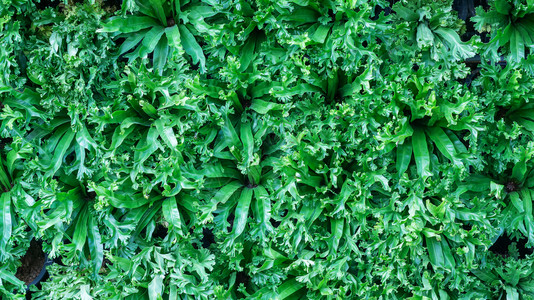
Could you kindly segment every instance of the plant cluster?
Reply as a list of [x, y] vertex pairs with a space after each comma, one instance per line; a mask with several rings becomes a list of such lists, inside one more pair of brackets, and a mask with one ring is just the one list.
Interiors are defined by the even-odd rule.
[[[534, 299], [533, 263], [534, 229], [534, 55], [534, 2], [529, 0], [458, 1], [454, 0], [277, 0], [118, 0], [0, 0], [0, 294], [3, 299], [24, 299], [25, 284], [15, 276], [31, 240], [38, 239], [55, 263], [47, 268], [51, 278], [30, 289], [35, 299]], [[459, 10], [463, 2], [473, 6]]]

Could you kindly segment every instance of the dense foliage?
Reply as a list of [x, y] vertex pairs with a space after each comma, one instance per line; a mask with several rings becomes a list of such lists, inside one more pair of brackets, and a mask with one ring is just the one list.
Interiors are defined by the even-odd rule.
[[25, 285], [14, 275], [32, 239], [42, 240], [43, 248], [56, 263], [48, 268], [51, 278], [31, 288], [36, 299], [534, 299], [534, 212], [534, 101], [534, 0], [457, 1], [449, 0], [274, 0], [144, 0], [100, 1], [0, 0], [0, 293], [3, 299], [24, 299]]

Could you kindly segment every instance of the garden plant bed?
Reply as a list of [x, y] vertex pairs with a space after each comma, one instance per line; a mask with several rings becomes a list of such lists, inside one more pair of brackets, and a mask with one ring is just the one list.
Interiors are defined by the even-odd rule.
[[0, 300], [9, 299], [288, 299], [534, 299], [534, 55], [534, 0], [371, 0], [331, 1], [298, 0], [276, 1], [236, 0], [3, 0], [0, 6]]

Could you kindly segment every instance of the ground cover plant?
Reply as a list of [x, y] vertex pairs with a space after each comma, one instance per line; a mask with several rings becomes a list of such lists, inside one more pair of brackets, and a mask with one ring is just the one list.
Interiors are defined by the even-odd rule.
[[[534, 193], [534, 0], [281, 0], [277, 1], [213, 0], [0, 0], [0, 294], [2, 299], [289, 299], [534, 299], [534, 217], [532, 207]], [[44, 264], [48, 275], [36, 279]]]

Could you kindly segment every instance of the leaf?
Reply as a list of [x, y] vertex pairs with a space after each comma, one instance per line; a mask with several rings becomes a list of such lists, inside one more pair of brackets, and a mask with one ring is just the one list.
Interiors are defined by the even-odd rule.
[[433, 237], [425, 237], [426, 242], [429, 255], [430, 261], [434, 266], [443, 268], [452, 271], [454, 268], [454, 259], [448, 245], [444, 239], [440, 241]]
[[418, 14], [414, 11], [401, 5], [400, 1], [399, 3], [396, 3], [393, 7], [394, 12], [401, 18], [411, 22], [418, 20]]
[[118, 31], [124, 33], [130, 33], [134, 32], [150, 27], [159, 25], [156, 20], [150, 17], [144, 16], [130, 16], [126, 18], [116, 18], [103, 25], [103, 27], [96, 32], [116, 32]]
[[409, 142], [404, 142], [404, 143], [398, 146], [397, 149], [397, 153], [396, 166], [399, 176], [406, 172], [410, 163], [412, 155], [412, 146]]
[[295, 10], [290, 14], [283, 17], [284, 20], [287, 21], [294, 22], [295, 27], [296, 26], [308, 23], [312, 23], [317, 22], [317, 20], [320, 16], [320, 14], [315, 10], [309, 7], [302, 7], [296, 10]]
[[332, 26], [333, 25], [330, 24], [326, 25], [322, 25], [318, 26], [316, 30], [312, 36], [311, 39], [319, 43], [324, 43]]
[[180, 32], [177, 25], [173, 25], [175, 26], [165, 28], [165, 31], [169, 46], [175, 48], [179, 48], [181, 47], [181, 43]]
[[101, 239], [101, 233], [100, 235], [98, 224], [93, 216], [89, 215], [88, 220], [88, 240], [89, 250], [91, 257], [93, 268], [93, 275], [97, 276], [102, 266], [103, 260], [103, 245]]
[[278, 295], [280, 300], [286, 299], [299, 290], [304, 287], [304, 284], [299, 282], [294, 278], [293, 279], [287, 280], [281, 285], [277, 288]]
[[430, 46], [434, 44], [434, 35], [430, 29], [429, 29], [427, 24], [423, 23], [421, 23], [418, 25], [416, 37], [418, 46], [421, 48], [428, 46]]
[[119, 49], [119, 55], [121, 55], [127, 52], [139, 44], [145, 36], [146, 32], [148, 32], [148, 30], [143, 30], [139, 32], [128, 37], [121, 45]]
[[0, 256], [2, 256], [6, 249], [6, 246], [11, 236], [12, 232], [12, 227], [11, 204], [11, 196], [10, 192], [5, 192], [0, 194], [0, 235], [1, 233], [0, 240]]
[[240, 66], [239, 71], [243, 72], [247, 69], [254, 57], [254, 53], [256, 42], [254, 38], [253, 37], [249, 37], [249, 38], [243, 47], [241, 53], [240, 62]]
[[464, 59], [472, 57], [476, 55], [475, 48], [470, 44], [462, 42], [458, 34], [453, 30], [449, 28], [440, 27], [433, 32], [440, 36], [442, 41], [448, 48], [449, 52], [454, 58], [458, 60], [460, 59]]
[[162, 204], [162, 208], [163, 214], [166, 220], [171, 224], [172, 228], [176, 230], [181, 234], [182, 234], [182, 225], [180, 213], [177, 205], [176, 198], [174, 197], [170, 197], [166, 199], [165, 199]]
[[0, 280], [5, 280], [15, 285], [21, 290], [23, 290], [25, 287], [25, 283], [17, 278], [17, 277], [13, 275], [10, 271], [3, 267], [3, 268], [0, 269]]
[[152, 300], [158, 300], [162, 299], [163, 285], [163, 280], [164, 276], [160, 274], [156, 274], [148, 286], [148, 291], [149, 299]]
[[504, 288], [506, 292], [506, 300], [519, 300], [519, 294], [516, 288], [515, 288], [511, 286], [505, 285]]
[[228, 140], [230, 147], [232, 146], [240, 148], [242, 144], [233, 125], [228, 116], [225, 116], [225, 121], [224, 125], [221, 129], [222, 132], [227, 140]]
[[163, 119], [159, 119], [154, 122], [159, 135], [162, 139], [172, 151], [176, 151], [176, 148], [178, 145], [177, 139], [172, 127], [165, 126], [164, 124], [164, 120]]
[[511, 202], [518, 211], [519, 213], [523, 213], [524, 212], [524, 208], [523, 201], [519, 198], [519, 194], [517, 192], [513, 192], [509, 194], [509, 195]]
[[66, 153], [70, 146], [76, 134], [70, 129], [68, 129], [59, 142], [54, 152], [54, 155], [50, 164], [46, 169], [46, 176], [52, 176], [58, 171], [62, 164]]
[[524, 42], [519, 31], [514, 27], [511, 31], [510, 40], [510, 50], [512, 58], [514, 61], [518, 62], [525, 58], [524, 47]]
[[525, 214], [528, 216], [532, 216], [532, 204], [531, 191], [529, 190], [522, 190], [521, 193], [522, 198], [524, 202], [524, 206]]
[[479, 269], [475, 269], [470, 271], [477, 277], [483, 281], [488, 282], [486, 283], [491, 283], [494, 281], [495, 281], [499, 280], [498, 276], [497, 276], [490, 271], [483, 271]]
[[343, 237], [344, 219], [331, 219], [330, 223], [331, 231], [331, 253], [336, 253], [338, 248], [340, 239]]
[[143, 57], [149, 53], [152, 53], [160, 40], [162, 36], [165, 32], [164, 27], [160, 26], [155, 26], [146, 33], [144, 38], [142, 42], [143, 47], [141, 53], [140, 51], [140, 56]]
[[116, 194], [118, 193], [113, 194], [109, 192], [106, 196], [106, 200], [109, 201], [112, 206], [118, 208], [123, 208], [132, 209], [141, 207], [151, 202], [158, 200], [159, 199], [155, 197], [151, 198], [145, 198], [141, 193], [133, 194]]
[[512, 170], [512, 177], [520, 182], [522, 182], [523, 181], [525, 177], [527, 172], [526, 161], [527, 161], [526, 158], [522, 158], [520, 161], [515, 164]]
[[282, 110], [284, 106], [282, 104], [272, 103], [274, 102], [269, 102], [258, 99], [253, 99], [250, 108], [260, 114], [265, 114], [273, 110]]
[[426, 201], [426, 206], [428, 210], [433, 216], [437, 218], [441, 221], [444, 221], [445, 216], [447, 208], [447, 203], [446, 201], [442, 201], [439, 206], [434, 206], [428, 198]]
[[235, 238], [241, 235], [245, 229], [246, 224], [247, 222], [250, 205], [253, 193], [253, 189], [249, 188], [244, 188], [241, 193], [235, 212], [235, 217], [233, 229], [232, 233]]
[[169, 48], [166, 37], [162, 37], [159, 41], [154, 50], [153, 63], [154, 67], [157, 71], [159, 76], [162, 76], [167, 59]]
[[4, 164], [2, 161], [1, 155], [0, 157], [0, 182], [5, 190], [9, 190], [11, 187], [11, 185], [9, 177], [7, 172], [5, 171]]
[[450, 139], [440, 127], [428, 127], [428, 134], [431, 139], [435, 144], [440, 152], [447, 158], [452, 161], [456, 153], [454, 145]]
[[508, 15], [512, 9], [512, 7], [508, 2], [508, 0], [495, 0], [494, 4], [495, 6], [495, 10], [499, 13], [504, 15]]
[[161, 23], [165, 25], [167, 22], [167, 20], [163, 6], [163, 0], [149, 0], [149, 2], [151, 5], [155, 14], [158, 18]]
[[78, 253], [82, 253], [82, 251], [87, 239], [88, 229], [88, 211], [87, 206], [83, 206], [78, 215], [72, 239], [75, 246], [75, 248]]
[[191, 56], [194, 64], [200, 63], [200, 67], [201, 73], [205, 73], [206, 71], [205, 61], [205, 57], [202, 49], [198, 43], [193, 35], [185, 25], [179, 25], [179, 30], [180, 32], [182, 45], [186, 53]]
[[241, 123], [240, 136], [241, 134], [241, 140], [243, 144], [244, 152], [244, 156], [243, 160], [244, 164], [248, 167], [253, 158], [254, 154], [254, 140], [253, 138], [251, 124], [248, 122], [244, 123]]
[[269, 199], [269, 195], [266, 190], [263, 186], [259, 186], [254, 189], [255, 205], [256, 203], [254, 212], [256, 217], [260, 224], [260, 230], [263, 237], [266, 237], [267, 232], [272, 232], [273, 228], [270, 222], [271, 216], [271, 200]]
[[412, 143], [414, 156], [419, 176], [424, 179], [432, 175], [430, 171], [430, 158], [428, 148], [426, 141], [425, 135], [423, 131], [419, 129], [415, 129], [412, 138]]

